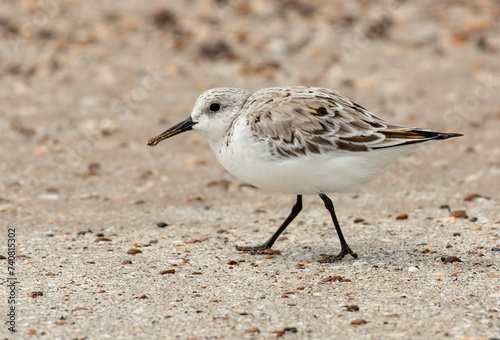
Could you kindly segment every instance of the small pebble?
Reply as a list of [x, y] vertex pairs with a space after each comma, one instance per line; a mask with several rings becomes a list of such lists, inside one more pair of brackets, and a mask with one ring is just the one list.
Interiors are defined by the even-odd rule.
[[229, 57], [231, 54], [230, 46], [223, 41], [216, 41], [214, 42], [209, 42], [200, 44], [199, 51], [198, 50], [199, 55], [208, 59], [214, 60], [223, 57]]
[[206, 161], [203, 159], [198, 157], [192, 156], [194, 157], [188, 157], [188, 158], [184, 160], [182, 164], [185, 166], [198, 166], [206, 164]]
[[100, 241], [105, 242], [109, 242], [113, 241], [109, 238], [105, 237], [100, 236], [102, 237], [97, 237], [94, 242], [102, 242]]
[[221, 189], [226, 190], [228, 189], [231, 183], [229, 181], [225, 180], [218, 180], [216, 181], [211, 181], [206, 184], [207, 187], [217, 187]]
[[285, 333], [285, 331], [283, 330], [280, 330], [276, 331], [271, 332], [277, 335], [275, 336], [278, 338], [282, 337]]
[[197, 196], [189, 198], [188, 198], [186, 202], [189, 203], [198, 202], [202, 202], [206, 201], [202, 198], [203, 197]]
[[167, 269], [169, 270], [160, 271], [160, 275], [170, 274], [174, 274], [175, 273], [175, 269]]
[[397, 216], [396, 219], [397, 220], [404, 220], [408, 219], [408, 214], [401, 214]]
[[104, 119], [99, 122], [99, 129], [102, 135], [104, 136], [108, 136], [112, 134], [118, 130], [118, 125], [113, 121], [109, 119]]
[[343, 282], [351, 282], [351, 280], [350, 279], [346, 279], [339, 275], [335, 276], [331, 276], [326, 278], [321, 281], [324, 282], [338, 282], [336, 281]]
[[266, 249], [261, 253], [271, 255], [279, 255], [282, 253], [278, 250], [270, 249]]
[[257, 327], [253, 327], [249, 329], [248, 328], [247, 333], [260, 333], [260, 329]]
[[157, 227], [161, 228], [165, 228], [165, 227], [169, 226], [169, 224], [165, 222], [158, 222], [157, 225]]
[[127, 260], [122, 261], [121, 264], [123, 265], [132, 264], [133, 262], [132, 261], [127, 259]]
[[101, 167], [100, 163], [94, 162], [88, 164], [88, 170], [86, 174], [84, 175], [89, 176], [96, 176], [98, 175], [101, 168]]
[[355, 305], [348, 305], [346, 308], [347, 311], [350, 312], [355, 312], [359, 311], [359, 306]]
[[468, 195], [464, 198], [464, 201], [469, 202], [474, 200], [478, 198], [483, 198], [489, 200], [490, 198], [479, 194], [477, 193], [473, 193]]
[[419, 271], [419, 268], [414, 266], [412, 266], [408, 268], [408, 271], [411, 272], [415, 272]]
[[468, 218], [467, 214], [465, 210], [455, 210], [450, 212], [450, 217], [460, 218], [464, 218], [464, 219]]
[[458, 257], [454, 256], [450, 256], [448, 257], [442, 257], [441, 260], [442, 260], [444, 264], [456, 262], [463, 262]]
[[137, 254], [142, 253], [142, 251], [138, 249], [134, 248], [132, 248], [128, 250], [127, 253], [128, 254], [133, 255]]
[[57, 200], [59, 199], [59, 195], [57, 194], [52, 194], [49, 193], [45, 194], [40, 194], [36, 197], [39, 199], [48, 200]]
[[29, 297], [33, 298], [42, 296], [44, 295], [43, 292], [39, 291], [34, 291], [30, 293], [29, 296]]
[[171, 28], [175, 26], [176, 22], [176, 17], [174, 13], [168, 10], [164, 9], [161, 9], [152, 14], [152, 19], [153, 23], [159, 28], [163, 30], [166, 30]]
[[207, 240], [206, 238], [204, 239], [193, 239], [186, 241], [186, 244], [190, 244], [199, 243]]
[[355, 325], [363, 325], [369, 323], [366, 320], [362, 319], [356, 319], [352, 321], [351, 320], [350, 324]]

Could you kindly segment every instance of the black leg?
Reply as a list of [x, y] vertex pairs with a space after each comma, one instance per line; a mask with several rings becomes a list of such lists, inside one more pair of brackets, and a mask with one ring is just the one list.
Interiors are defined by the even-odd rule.
[[341, 246], [341, 252], [337, 255], [321, 255], [325, 257], [318, 262], [324, 263], [328, 263], [337, 261], [342, 259], [345, 255], [349, 254], [355, 258], [357, 257], [357, 254], [352, 251], [348, 245], [344, 238], [338, 221], [335, 213], [333, 204], [331, 200], [324, 194], [319, 194], [320, 198], [322, 199], [324, 203], [326, 208], [330, 213], [338, 235], [340, 240]]
[[292, 221], [300, 212], [302, 208], [302, 195], [297, 195], [297, 200], [295, 204], [292, 209], [291, 213], [289, 215], [279, 228], [264, 244], [257, 246], [236, 246], [236, 249], [242, 251], [249, 251], [253, 252], [258, 253], [271, 248], [274, 243], [279, 236], [287, 227]]

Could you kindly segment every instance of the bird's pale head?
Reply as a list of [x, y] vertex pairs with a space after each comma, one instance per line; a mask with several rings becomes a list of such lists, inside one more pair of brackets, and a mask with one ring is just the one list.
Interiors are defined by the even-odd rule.
[[247, 99], [252, 94], [244, 89], [223, 87], [218, 87], [206, 91], [199, 96], [195, 104], [190, 117], [182, 122], [170, 128], [156, 137], [149, 139], [148, 145], [155, 146], [161, 141], [175, 135], [192, 129], [197, 130], [207, 138], [212, 145], [221, 140], [225, 136]]

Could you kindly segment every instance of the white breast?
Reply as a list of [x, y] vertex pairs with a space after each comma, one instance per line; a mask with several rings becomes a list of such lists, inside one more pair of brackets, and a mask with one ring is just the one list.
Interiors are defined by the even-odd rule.
[[360, 189], [369, 182], [384, 168], [390, 164], [397, 158], [409, 153], [418, 146], [411, 144], [403, 147], [380, 149], [374, 151], [362, 152], [334, 151], [323, 154], [314, 154], [284, 159], [271, 155], [270, 149], [264, 142], [257, 140], [245, 125], [240, 124], [235, 127], [228, 143], [226, 139], [220, 143], [212, 146], [221, 165], [229, 172], [240, 179], [262, 189], [280, 192], [298, 194], [309, 194], [339, 192], [352, 192]]

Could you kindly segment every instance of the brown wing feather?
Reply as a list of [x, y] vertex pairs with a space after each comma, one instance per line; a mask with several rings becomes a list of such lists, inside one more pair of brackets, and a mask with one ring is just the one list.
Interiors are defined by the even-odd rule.
[[337, 92], [329, 89], [304, 87], [280, 87], [260, 90], [251, 96], [243, 108], [246, 112], [248, 123], [256, 138], [266, 141], [274, 155], [285, 158], [301, 155], [316, 154], [333, 150], [360, 152], [435, 139], [444, 138], [444, 134], [406, 127], [388, 123]]

